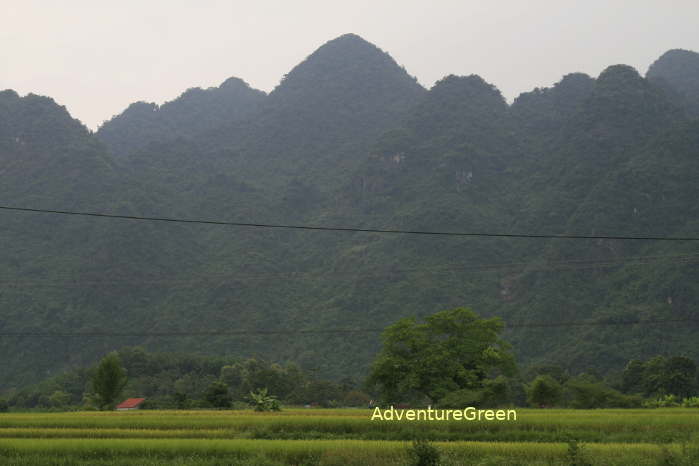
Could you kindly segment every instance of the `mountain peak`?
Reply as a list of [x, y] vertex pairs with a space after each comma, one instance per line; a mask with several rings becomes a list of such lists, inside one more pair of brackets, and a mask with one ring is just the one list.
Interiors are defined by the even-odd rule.
[[690, 50], [680, 49], [671, 49], [662, 54], [649, 68], [645, 76], [649, 78], [665, 74], [670, 71], [695, 70], [699, 65], [699, 53]]
[[291, 70], [270, 94], [267, 103], [273, 114], [282, 121], [299, 121], [299, 127], [294, 129], [287, 126], [286, 131], [308, 131], [309, 126], [327, 136], [343, 128], [353, 128], [365, 135], [377, 133], [379, 128], [389, 125], [406, 112], [425, 93], [425, 89], [412, 77], [387, 53], [355, 34], [345, 34], [324, 44]]
[[591, 88], [594, 83], [594, 79], [588, 75], [580, 72], [566, 74], [559, 82], [554, 85], [554, 87], [559, 89], [564, 92], [570, 89], [577, 89], [581, 87], [587, 88]]
[[131, 103], [122, 113], [135, 115], [150, 114], [158, 110], [158, 105], [152, 102], [139, 101]]
[[628, 65], [619, 64], [607, 67], [598, 77], [595, 83], [594, 94], [600, 98], [616, 96], [617, 97], [626, 96], [625, 99], [638, 99], [647, 92], [647, 83], [641, 76], [636, 69]]
[[13, 90], [0, 91], [0, 140], [7, 138], [23, 146], [39, 148], [47, 153], [58, 153], [77, 140], [86, 137], [89, 133], [88, 129], [78, 120], [73, 118], [65, 107], [55, 102], [52, 98], [31, 93], [22, 97]]
[[[591, 97], [586, 101], [581, 121], [577, 123], [585, 126], [590, 134], [603, 144], [613, 144], [617, 147], [621, 147], [625, 144], [633, 144], [650, 137], [673, 123], [680, 116], [677, 108], [658, 87], [654, 86], [641, 76], [636, 69], [627, 65], [614, 65], [605, 69], [595, 82]], [[608, 131], [613, 127], [615, 132]]]
[[347, 33], [334, 38], [326, 43], [343, 42], [348, 42], [346, 43], [353, 42], [364, 43], [372, 46], [374, 45], [367, 41], [360, 36], [354, 33]]
[[490, 128], [502, 124], [508, 109], [505, 100], [498, 89], [484, 80], [478, 75], [473, 74], [468, 76], [449, 75], [440, 80], [433, 86], [408, 119], [407, 126], [413, 130], [418, 138], [426, 138], [444, 134], [459, 135], [458, 140], [463, 141], [480, 137], [479, 133], [486, 127]]
[[449, 75], [435, 83], [430, 92], [437, 95], [445, 92], [452, 93], [457, 93], [466, 98], [475, 98], [485, 96], [504, 103], [504, 99], [498, 89], [493, 85], [486, 82], [483, 78], [475, 74], [464, 76]]
[[455, 112], [465, 112], [472, 115], [482, 115], [484, 111], [488, 114], [495, 113], [503, 113], [507, 111], [507, 105], [503, 96], [495, 86], [487, 82], [478, 75], [473, 74], [468, 76], [449, 75], [437, 82], [430, 90], [427, 97], [428, 105], [435, 106], [435, 109], [440, 108], [448, 109]]
[[650, 66], [646, 75], [648, 80], [661, 87], [676, 98], [677, 102], [689, 111], [691, 115], [699, 116], [699, 62], [699, 53], [692, 51], [680, 49], [674, 49], [666, 52], [662, 55]]
[[581, 105], [592, 95], [596, 81], [587, 74], [578, 72], [567, 74], [551, 88], [537, 88], [532, 91], [523, 93], [516, 98], [511, 107], [512, 114], [516, 116], [521, 127], [529, 131], [553, 131], [561, 126], [578, 111]]
[[303, 61], [291, 70], [272, 93], [274, 95], [297, 91], [301, 89], [315, 95], [321, 95], [323, 90], [333, 88], [341, 82], [343, 88], [350, 86], [365, 86], [378, 78], [389, 79], [395, 85], [403, 87], [410, 87], [414, 90], [422, 89], [420, 85], [387, 53], [355, 34], [345, 34], [323, 44]]
[[188, 138], [244, 118], [250, 113], [254, 111], [266, 96], [264, 92], [253, 89], [245, 81], [231, 76], [218, 87], [212, 87], [205, 89], [198, 87], [189, 88], [174, 100], [158, 105], [154, 103], [140, 102], [132, 103], [125, 111], [106, 122], [100, 128], [97, 135], [109, 148], [113, 155], [126, 155], [134, 152], [153, 142], [162, 142], [183, 137]]
[[240, 78], [236, 77], [230, 77], [219, 85], [218, 89], [221, 90], [232, 91], [230, 90], [241, 91], [247, 91], [252, 90], [251, 86], [247, 82]]
[[15, 91], [12, 89], [7, 89], [0, 91], [0, 98], [17, 99], [19, 98], [19, 94]]
[[363, 48], [369, 51], [381, 51], [380, 49], [370, 42], [358, 35], [353, 33], [347, 33], [330, 40], [317, 49], [315, 53], [316, 53], [330, 49], [334, 51], [341, 49], [347, 49], [354, 48], [358, 49]]
[[590, 97], [593, 91], [595, 84], [595, 79], [584, 73], [572, 73], [564, 76], [561, 81], [555, 84], [553, 90], [553, 96], [554, 104], [559, 114], [570, 116], [578, 109], [580, 105]]
[[637, 83], [642, 81], [643, 79], [636, 69], [631, 66], [623, 64], [618, 64], [609, 66], [604, 70], [600, 74], [597, 80], [597, 83], [602, 85], [613, 84], [623, 82], [627, 84], [635, 82]]

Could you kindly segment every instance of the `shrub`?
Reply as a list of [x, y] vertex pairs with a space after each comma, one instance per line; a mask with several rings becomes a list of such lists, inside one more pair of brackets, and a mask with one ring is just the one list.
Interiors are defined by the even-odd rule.
[[584, 450], [584, 446], [578, 443], [577, 440], [570, 440], [568, 443], [568, 449], [567, 447], [566, 457], [570, 465], [571, 466], [593, 466], [585, 457]]
[[481, 406], [486, 407], [493, 407], [504, 406], [511, 402], [510, 383], [504, 376], [501, 375], [493, 379], [488, 379], [484, 381], [483, 396]]
[[699, 397], [693, 396], [695, 397], [692, 397], [686, 398], [682, 400], [682, 407], [689, 408], [699, 408]]
[[232, 399], [229, 393], [228, 385], [220, 381], [215, 381], [210, 384], [205, 393], [205, 398], [213, 407], [220, 408], [226, 408], [230, 407]]
[[69, 405], [71, 401], [71, 396], [64, 391], [56, 390], [58, 391], [54, 391], [48, 399], [50, 406], [56, 408], [63, 408]]
[[553, 378], [547, 375], [541, 375], [536, 377], [529, 387], [528, 394], [528, 402], [533, 406], [539, 407], [544, 407], [556, 405], [560, 401], [562, 393], [562, 386]]
[[176, 409], [188, 409], [191, 405], [190, 401], [186, 393], [175, 392], [172, 396], [173, 403]]
[[363, 392], [356, 390], [352, 390], [345, 395], [343, 399], [343, 403], [345, 406], [356, 407], [364, 407], [368, 406], [371, 400], [370, 396]]
[[580, 380], [571, 379], [566, 384], [566, 397], [570, 406], [577, 409], [610, 408], [625, 408], [642, 407], [643, 400], [640, 396], [632, 395], [625, 395], [607, 386], [600, 382], [588, 382]]
[[281, 408], [278, 400], [273, 396], [268, 394], [268, 390], [266, 388], [262, 388], [255, 392], [250, 392], [249, 397], [251, 406], [257, 411], [280, 411]]
[[412, 447], [408, 450], [409, 464], [413, 466], [435, 466], [439, 465], [440, 459], [440, 453], [438, 449], [428, 441], [423, 439], [415, 440], [414, 439]]
[[695, 442], [689, 444], [682, 442], [680, 451], [675, 453], [671, 451], [665, 446], [661, 444], [661, 456], [657, 464], [664, 466], [694, 466], [699, 464], [699, 443]]
[[662, 397], [655, 400], [650, 400], [643, 403], [643, 406], [647, 408], [677, 407], [681, 405], [678, 399], [675, 395], [666, 395]]

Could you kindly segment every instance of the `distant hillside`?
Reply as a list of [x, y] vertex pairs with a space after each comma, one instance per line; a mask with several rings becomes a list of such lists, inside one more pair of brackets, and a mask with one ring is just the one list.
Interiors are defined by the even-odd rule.
[[[646, 236], [698, 236], [699, 127], [690, 110], [699, 93], [690, 83], [699, 76], [692, 66], [694, 52], [668, 52], [651, 67], [646, 78], [627, 65], [612, 65], [595, 78], [579, 73], [568, 74], [552, 87], [525, 92], [509, 107], [497, 89], [478, 76], [447, 76], [426, 91], [386, 53], [351, 33], [328, 42], [291, 71], [268, 96], [233, 78], [215, 89], [191, 90], [166, 105], [135, 103], [93, 135], [49, 98], [0, 92], [0, 204], [246, 222], [472, 232]], [[425, 316], [446, 308], [467, 305], [483, 315], [502, 317], [521, 364], [554, 362], [572, 371], [612, 372], [631, 358], [645, 359], [662, 352], [699, 358], [695, 302], [699, 297], [699, 244], [690, 242], [439, 237], [243, 228], [68, 217], [0, 211], [2, 247], [0, 251], [0, 331], [5, 332], [127, 333], [135, 336], [0, 337], [1, 389], [18, 388], [66, 369], [89, 365], [107, 351], [137, 344], [158, 352], [174, 351], [294, 362], [321, 377], [362, 377], [380, 345], [379, 335], [370, 332], [264, 335], [267, 330], [381, 328], [404, 316]], [[250, 330], [245, 335], [187, 336], [187, 331]], [[182, 333], [176, 337], [150, 335], [169, 332]]]
[[684, 106], [693, 117], [699, 116], [699, 54], [693, 51], [678, 49], [674, 49], [665, 53], [660, 57], [649, 67], [646, 78], [675, 94], [677, 102]]
[[[212, 151], [225, 147], [235, 154], [234, 170], [268, 186], [279, 180], [299, 185], [301, 178], [312, 179], [311, 185], [323, 191], [336, 188], [359, 163], [360, 154], [365, 153], [370, 143], [385, 130], [392, 127], [419, 101], [426, 91], [386, 53], [356, 35], [347, 34], [326, 43], [291, 70], [271, 93], [261, 111], [250, 121], [244, 124], [227, 125], [207, 135]], [[301, 189], [309, 189], [305, 184]]]
[[96, 133], [97, 138], [104, 142], [112, 154], [119, 157], [125, 156], [152, 143], [162, 142], [180, 138], [189, 138], [216, 127], [243, 119], [255, 111], [265, 99], [265, 93], [251, 88], [239, 78], [229, 78], [216, 88], [190, 88], [176, 99], [159, 106], [153, 103], [139, 102], [133, 103], [123, 112], [103, 124]]

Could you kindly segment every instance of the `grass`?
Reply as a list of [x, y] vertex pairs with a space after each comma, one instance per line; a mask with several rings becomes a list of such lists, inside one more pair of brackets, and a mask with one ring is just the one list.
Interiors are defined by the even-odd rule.
[[406, 464], [410, 440], [419, 437], [434, 440], [442, 455], [442, 464], [515, 465], [557, 465], [572, 464], [567, 456], [569, 440], [574, 438], [584, 443], [582, 451], [589, 464], [629, 465], [686, 464], [674, 460], [688, 455], [681, 450], [690, 433], [699, 431], [699, 411], [690, 409], [627, 410], [517, 410], [518, 421], [446, 422], [370, 421], [371, 410], [287, 410], [277, 413], [255, 413], [251, 411], [157, 411], [0, 414], [0, 465], [94, 464], [99, 465], [166, 464], [353, 465]]
[[[199, 461], [244, 462], [261, 461], [276, 464], [406, 464], [408, 443], [396, 441], [320, 440], [305, 441], [232, 439], [228, 440], [201, 439], [0, 439], [0, 458], [18, 464], [34, 464], [53, 458], [69, 458], [78, 463], [91, 464], [121, 462], [125, 464], [138, 464], [143, 461], [169, 463], [173, 461], [195, 460]], [[434, 445], [442, 451], [446, 461], [456, 464], [472, 464], [496, 459], [511, 464], [566, 464], [567, 445], [563, 443], [485, 442], [439, 442]], [[598, 444], [585, 446], [587, 457], [596, 464], [642, 465], [647, 464], [657, 464], [662, 458], [662, 449], [659, 445], [642, 443], [638, 444]], [[680, 445], [670, 445], [670, 451], [679, 452]]]
[[478, 422], [458, 421], [371, 421], [370, 410], [296, 410], [277, 413], [255, 413], [251, 411], [142, 411], [134, 412], [28, 413], [0, 415], [0, 437], [31, 437], [33, 432], [20, 429], [35, 429], [37, 437], [57, 436], [48, 429], [65, 428], [65, 436], [79, 436], [80, 432], [69, 429], [91, 431], [96, 438], [110, 435], [104, 429], [111, 429], [114, 436], [126, 438], [219, 438], [306, 439], [411, 440], [418, 434], [433, 441], [515, 441], [564, 442], [572, 436], [584, 442], [660, 442], [667, 443], [687, 440], [687, 432], [699, 432], [699, 417], [696, 409], [618, 410], [518, 410], [518, 421], [482, 421]]

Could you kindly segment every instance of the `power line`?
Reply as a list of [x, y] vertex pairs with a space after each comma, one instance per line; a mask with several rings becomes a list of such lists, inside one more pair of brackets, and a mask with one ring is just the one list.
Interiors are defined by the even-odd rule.
[[595, 235], [545, 234], [493, 233], [475, 232], [456, 232], [386, 229], [347, 227], [313, 226], [284, 224], [249, 223], [212, 220], [188, 219], [160, 217], [139, 216], [57, 210], [26, 208], [6, 206], [0, 205], [0, 209], [14, 211], [93, 217], [146, 221], [199, 224], [276, 229], [284, 229], [316, 231], [355, 232], [367, 233], [398, 234], [438, 236], [479, 237], [516, 238], [561, 239], [633, 240], [650, 241], [699, 241], [699, 237], [634, 236]]
[[[330, 335], [334, 334], [341, 335], [364, 333], [381, 333], [386, 329], [372, 328], [360, 328], [358, 329], [307, 329], [285, 330], [233, 330], [211, 331], [181, 331], [145, 332], [110, 332], [100, 331], [78, 332], [0, 332], [0, 337], [172, 337], [221, 336], [244, 336], [253, 335], [257, 336], [274, 335]], [[505, 329], [519, 328], [581, 327], [586, 326], [621, 326], [644, 325], [657, 325], [679, 323], [699, 323], [699, 319], [686, 318], [682, 319], [666, 319], [623, 321], [593, 321], [538, 323], [504, 324]]]
[[157, 332], [104, 332], [100, 331], [84, 332], [58, 332], [54, 333], [38, 332], [0, 332], [0, 336], [35, 337], [178, 337], [201, 336], [235, 336], [258, 335], [288, 335], [311, 334], [340, 334], [365, 333], [378, 333], [383, 331], [383, 329], [306, 329], [308, 330], [300, 329], [296, 330], [242, 330], [220, 331], [193, 331], [179, 332], [175, 331]]
[[286, 271], [235, 272], [207, 274], [192, 278], [173, 278], [146, 276], [139, 277], [129, 276], [113, 276], [102, 278], [82, 278], [71, 274], [53, 275], [45, 278], [14, 276], [0, 276], [0, 284], [6, 284], [5, 290], [17, 287], [84, 287], [92, 285], [107, 286], [118, 286], [136, 283], [140, 285], [196, 285], [204, 282], [214, 286], [253, 281], [324, 281], [391, 277], [399, 275], [426, 274], [508, 272], [518, 271], [523, 272], [595, 270], [623, 266], [635, 266], [654, 265], [656, 261], [672, 260], [674, 264], [691, 264], [699, 262], [699, 254], [686, 254], [684, 255], [659, 255], [639, 256], [601, 260], [565, 260], [536, 263], [525, 262], [466, 264], [438, 266], [390, 268], [385, 270], [371, 270], [362, 272], [357, 270], [337, 270], [316, 272]]
[[699, 319], [686, 318], [684, 319], [669, 319], [647, 320], [623, 321], [589, 322], [565, 322], [537, 323], [529, 324], [525, 323], [519, 324], [505, 324], [505, 328], [538, 328], [561, 327], [603, 326], [620, 326], [643, 325], [659, 325], [670, 323], [686, 323], [699, 322]]

